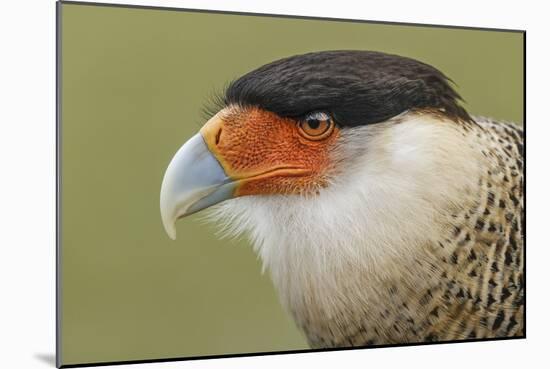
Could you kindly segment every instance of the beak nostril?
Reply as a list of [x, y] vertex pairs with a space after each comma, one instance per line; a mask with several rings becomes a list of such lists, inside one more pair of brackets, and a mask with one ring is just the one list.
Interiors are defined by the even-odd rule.
[[222, 131], [222, 129], [220, 128], [216, 135], [215, 140], [215, 144], [217, 145], [219, 144]]

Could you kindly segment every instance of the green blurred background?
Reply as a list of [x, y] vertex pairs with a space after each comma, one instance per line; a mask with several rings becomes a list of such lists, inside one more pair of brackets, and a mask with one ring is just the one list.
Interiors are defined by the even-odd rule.
[[216, 226], [203, 223], [198, 215], [178, 221], [177, 242], [169, 240], [162, 227], [159, 211], [159, 190], [164, 171], [172, 156], [182, 143], [199, 129], [203, 122], [201, 109], [213, 92], [218, 91], [229, 81], [263, 64], [289, 55], [328, 49], [361, 49], [378, 50], [416, 58], [440, 69], [456, 82], [470, 112], [523, 123], [523, 35], [519, 33], [373, 24], [123, 8], [70, 4], [62, 4], [62, 115], [61, 134], [62, 170], [61, 351], [63, 364], [306, 349], [308, 344], [280, 306], [268, 276], [261, 274], [261, 265], [245, 240], [235, 241], [220, 240], [215, 236]]

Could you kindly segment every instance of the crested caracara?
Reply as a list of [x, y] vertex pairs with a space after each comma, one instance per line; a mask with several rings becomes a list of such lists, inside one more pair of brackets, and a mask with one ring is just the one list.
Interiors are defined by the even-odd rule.
[[160, 204], [163, 224], [170, 238], [176, 239], [175, 220], [214, 205], [210, 213], [230, 234], [246, 233], [269, 272], [283, 304], [314, 348], [353, 346], [513, 336], [524, 336], [524, 285], [523, 130], [516, 125], [472, 116], [464, 109], [448, 78], [434, 67], [409, 58], [371, 51], [327, 51], [294, 56], [269, 63], [233, 81], [224, 92], [221, 109], [177, 151], [166, 171], [161, 187]]

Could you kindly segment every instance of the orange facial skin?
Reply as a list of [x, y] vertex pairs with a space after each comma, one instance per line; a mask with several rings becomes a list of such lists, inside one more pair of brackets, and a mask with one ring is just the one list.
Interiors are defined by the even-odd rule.
[[256, 108], [229, 107], [222, 110], [207, 122], [200, 131], [209, 149], [218, 160], [228, 176], [238, 183], [233, 196], [269, 194], [313, 194], [327, 185], [327, 174], [332, 168], [330, 154], [339, 136], [339, 128], [335, 127], [320, 139], [307, 138], [296, 120], [281, 117], [274, 113]]

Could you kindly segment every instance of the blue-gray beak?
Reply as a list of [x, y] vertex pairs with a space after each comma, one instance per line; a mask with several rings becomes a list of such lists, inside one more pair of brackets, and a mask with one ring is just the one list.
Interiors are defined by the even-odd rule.
[[161, 217], [165, 230], [171, 239], [176, 239], [176, 229], [175, 224], [178, 219], [196, 212], [232, 197], [236, 184], [229, 178], [220, 164], [208, 148], [201, 134], [198, 133], [186, 142], [177, 152], [171, 161], [165, 173], [161, 187], [160, 200]]

